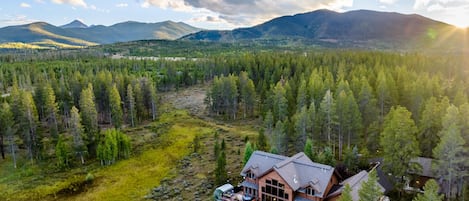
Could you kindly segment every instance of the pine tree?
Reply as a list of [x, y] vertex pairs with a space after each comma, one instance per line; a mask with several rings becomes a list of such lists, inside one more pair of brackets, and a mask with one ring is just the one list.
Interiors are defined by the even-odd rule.
[[73, 139], [73, 150], [76, 156], [78, 156], [80, 159], [81, 164], [84, 164], [84, 157], [86, 153], [86, 148], [85, 143], [83, 139], [85, 137], [84, 134], [83, 127], [81, 123], [81, 118], [78, 109], [74, 106], [73, 106], [70, 113], [71, 117], [70, 118], [70, 134], [72, 135]]
[[330, 90], [327, 90], [325, 95], [320, 105], [320, 114], [322, 118], [322, 122], [321, 123], [323, 129], [323, 134], [326, 134], [327, 138], [326, 137], [329, 146], [333, 145], [332, 144], [332, 139], [331, 137], [332, 133], [333, 121], [334, 113], [333, 106], [335, 101]]
[[412, 200], [415, 201], [442, 201], [443, 199], [443, 195], [438, 195], [439, 187], [437, 183], [434, 179], [431, 179], [427, 181], [424, 187], [424, 192], [423, 194], [419, 194]]
[[368, 176], [368, 180], [363, 182], [358, 192], [359, 194], [359, 201], [378, 201], [382, 194], [380, 187], [378, 185], [378, 180], [376, 170], [375, 171], [374, 169], [369, 172]]
[[241, 72], [239, 76], [239, 80], [240, 100], [242, 104], [243, 118], [245, 118], [248, 116], [252, 116], [255, 103], [255, 98], [256, 94], [255, 93], [255, 89], [253, 81], [249, 78], [247, 72], [243, 71], [244, 72]]
[[35, 159], [39, 158], [39, 145], [40, 139], [38, 139], [37, 133], [38, 115], [31, 92], [21, 91], [20, 94], [18, 109], [19, 115], [17, 122], [20, 129], [20, 133], [22, 133], [23, 142], [26, 146], [31, 163]]
[[128, 112], [128, 117], [130, 121], [131, 126], [133, 127], [135, 126], [136, 116], [136, 104], [134, 95], [133, 88], [131, 84], [128, 84], [127, 89], [127, 96]]
[[313, 161], [317, 160], [316, 159], [313, 151], [313, 144], [311, 139], [307, 139], [305, 144], [304, 147], [304, 151], [305, 155], [306, 155]]
[[[453, 190], [455, 186], [454, 185], [461, 179], [468, 175], [467, 171], [468, 165], [466, 160], [467, 150], [465, 147], [465, 140], [462, 138], [461, 133], [460, 126], [457, 122], [453, 121], [444, 123], [443, 129], [440, 134], [441, 140], [438, 144], [433, 150], [433, 155], [437, 160], [434, 167], [438, 174], [443, 180], [446, 197], [451, 198], [455, 196], [455, 194]], [[453, 104], [447, 109], [447, 113], [444, 118], [446, 120], [452, 119], [452, 115], [458, 115], [458, 109]]]
[[439, 137], [438, 134], [442, 128], [442, 117], [446, 114], [446, 109], [450, 103], [443, 101], [439, 103], [435, 97], [431, 97], [424, 105], [423, 109], [419, 123], [419, 133], [418, 137], [420, 145], [420, 149], [423, 156], [428, 157], [432, 157], [432, 149], [436, 146], [439, 141]]
[[130, 139], [125, 134], [120, 131], [113, 128], [114, 129], [109, 129], [103, 132], [104, 138], [99, 144], [97, 150], [97, 154], [98, 158], [101, 162], [101, 165], [105, 166], [110, 165], [114, 163], [119, 159], [127, 158], [130, 154]]
[[57, 166], [62, 169], [65, 169], [69, 167], [70, 165], [70, 150], [68, 145], [63, 138], [65, 137], [59, 135], [57, 143], [55, 147], [55, 152], [57, 160]]
[[387, 112], [392, 104], [392, 99], [391, 95], [390, 86], [388, 86], [387, 76], [383, 70], [382, 70], [378, 73], [376, 91], [377, 96], [377, 100], [379, 108], [379, 111], [380, 123], [382, 123], [384, 119], [384, 117]]
[[217, 163], [215, 171], [216, 183], [218, 185], [220, 185], [225, 184], [228, 178], [226, 168], [226, 156], [223, 150], [217, 158]]
[[44, 112], [44, 120], [46, 120], [49, 128], [50, 129], [50, 133], [53, 139], [57, 141], [58, 133], [58, 105], [56, 102], [56, 97], [53, 89], [49, 82], [44, 87], [43, 92], [43, 96], [44, 106], [43, 104]]
[[353, 199], [351, 193], [352, 190], [349, 184], [346, 184], [343, 191], [342, 192], [341, 196], [338, 201], [353, 201]]
[[303, 108], [297, 112], [293, 118], [295, 122], [295, 133], [296, 151], [302, 151], [303, 149], [304, 143], [305, 143], [308, 136], [308, 132], [310, 129], [310, 124], [311, 120], [310, 119], [310, 115], [308, 114], [308, 110], [306, 106], [303, 106]]
[[90, 84], [88, 84], [88, 87], [83, 90], [80, 97], [80, 106], [81, 116], [82, 122], [86, 136], [85, 140], [87, 148], [88, 148], [88, 152], [91, 156], [95, 156], [97, 141], [98, 141], [97, 137], [99, 133], [98, 122], [98, 113], [96, 109], [95, 101], [93, 91], [93, 86]]
[[287, 141], [285, 130], [285, 124], [281, 121], [279, 119], [275, 125], [275, 127], [272, 133], [271, 140], [272, 142], [270, 143], [272, 146], [273, 153], [285, 154], [287, 150], [287, 145], [286, 141]]
[[123, 120], [123, 113], [121, 103], [121, 99], [116, 84], [114, 84], [110, 90], [109, 99], [111, 111], [111, 124], [114, 125], [115, 128], [119, 128], [122, 126]]
[[276, 86], [273, 89], [272, 95], [273, 105], [273, 114], [274, 120], [284, 121], [287, 119], [288, 111], [288, 102], [286, 96], [286, 91], [281, 82], [278, 82]]
[[[385, 169], [401, 181], [402, 183], [407, 172], [412, 166], [410, 163], [410, 159], [417, 157], [420, 153], [416, 137], [417, 129], [414, 122], [411, 118], [411, 113], [404, 107], [396, 106], [398, 107], [393, 107], [386, 117], [384, 123], [384, 129], [381, 135], [380, 143], [383, 150], [383, 157], [384, 163], [383, 165]], [[398, 163], [394, 162], [396, 161], [401, 161]]]
[[265, 132], [264, 129], [260, 129], [258, 133], [257, 141], [256, 142], [256, 146], [259, 150], [264, 151], [268, 151], [268, 148], [267, 141], [266, 137], [264, 133]]
[[246, 164], [254, 151], [255, 151], [250, 142], [248, 141], [245, 146], [243, 161], [243, 164]]
[[10, 106], [7, 102], [5, 102], [1, 104], [0, 109], [0, 142], [2, 158], [5, 159], [4, 146], [4, 138], [6, 138], [8, 142], [9, 146], [9, 149], [12, 156], [13, 162], [13, 167], [17, 169], [16, 160], [16, 154], [17, 146], [15, 142], [15, 138], [16, 138], [15, 134], [17, 129], [15, 124], [14, 117], [12, 110]]

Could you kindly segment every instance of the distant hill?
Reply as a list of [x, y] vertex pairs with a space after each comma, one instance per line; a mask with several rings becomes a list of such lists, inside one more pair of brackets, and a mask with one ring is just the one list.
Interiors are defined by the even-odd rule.
[[82, 21], [78, 20], [75, 20], [67, 24], [60, 26], [62, 28], [66, 28], [64, 29], [71, 28], [88, 28], [88, 25], [84, 24]]
[[59, 27], [43, 22], [39, 22], [23, 25], [0, 28], [0, 48], [34, 47], [37, 48], [72, 48], [102, 44], [107, 44], [119, 42], [125, 42], [137, 40], [154, 39], [176, 39], [188, 34], [202, 30], [180, 22], [176, 22], [168, 21], [156, 23], [124, 22], [109, 26], [103, 26], [101, 25], [89, 27], [80, 21], [76, 20], [68, 24]]
[[252, 40], [260, 41], [285, 40], [297, 40], [325, 45], [342, 47], [399, 48], [406, 48], [425, 47], [435, 45], [440, 42], [439, 39], [445, 39], [445, 45], [451, 49], [451, 45], [461, 46], [461, 38], [467, 38], [464, 34], [464, 30], [459, 30], [453, 26], [414, 14], [410, 15], [406, 15], [397, 13], [372, 11], [368, 10], [360, 10], [341, 13], [328, 10], [318, 10], [312, 12], [276, 18], [259, 25], [251, 27], [235, 29], [231, 31], [202, 31], [183, 37], [183, 40], [215, 41], [228, 42]]

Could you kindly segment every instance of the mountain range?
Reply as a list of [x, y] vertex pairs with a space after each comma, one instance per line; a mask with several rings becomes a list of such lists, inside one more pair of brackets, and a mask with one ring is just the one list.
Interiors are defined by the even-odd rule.
[[182, 40], [214, 41], [221, 42], [258, 41], [265, 41], [269, 42], [286, 40], [309, 44], [317, 44], [329, 46], [348, 47], [393, 48], [425, 48], [432, 47], [439, 48], [443, 46], [448, 49], [459, 48], [463, 45], [462, 40], [469, 41], [469, 34], [465, 34], [467, 30], [460, 29], [448, 24], [430, 19], [416, 14], [407, 15], [391, 12], [381, 12], [366, 10], [359, 10], [340, 13], [328, 10], [317, 10], [312, 12], [280, 17], [252, 27], [235, 29], [231, 31], [218, 31], [214, 30], [206, 31], [202, 31], [185, 36]]
[[115, 24], [111, 26], [105, 26], [101, 25], [93, 26], [89, 26], [78, 20], [76, 20], [68, 24], [58, 27], [45, 22], [37, 22], [29, 24], [0, 28], [0, 44], [3, 43], [5, 47], [19, 45], [34, 48], [44, 48], [57, 47], [68, 48], [89, 46], [101, 44], [107, 44], [119, 42], [124, 42], [148, 39], [166, 39], [173, 40], [194, 32], [202, 30], [181, 22], [166, 21], [155, 23], [144, 23], [131, 21]]
[[238, 42], [256, 43], [274, 45], [316, 45], [334, 47], [384, 49], [441, 49], [453, 51], [467, 50], [466, 44], [469, 39], [469, 30], [457, 28], [451, 25], [414, 14], [409, 15], [391, 12], [382, 12], [366, 10], [359, 10], [340, 13], [328, 10], [318, 10], [310, 12], [288, 16], [279, 17], [255, 26], [235, 29], [230, 31], [204, 30], [179, 22], [166, 21], [157, 23], [145, 23], [129, 21], [108, 26], [96, 25], [89, 26], [78, 20], [59, 27], [43, 22], [39, 22], [23, 25], [0, 28], [0, 50], [5, 43], [25, 47], [78, 47], [151, 39], [167, 39], [171, 40], [223, 42], [227, 43]]

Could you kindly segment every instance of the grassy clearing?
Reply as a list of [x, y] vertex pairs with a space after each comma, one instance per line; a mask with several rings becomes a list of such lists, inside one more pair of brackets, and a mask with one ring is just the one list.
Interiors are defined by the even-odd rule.
[[172, 178], [177, 173], [173, 171], [178, 161], [191, 152], [191, 147], [194, 137], [198, 134], [207, 134], [213, 131], [204, 125], [200, 120], [193, 119], [185, 111], [177, 111], [166, 114], [162, 116], [159, 123], [170, 123], [174, 120], [174, 123], [167, 132], [160, 136], [156, 148], [144, 151], [143, 153], [128, 160], [121, 161], [110, 167], [104, 168], [99, 170], [95, 174], [99, 179], [99, 186], [70, 200], [84, 201], [89, 200], [141, 200], [149, 191], [153, 187], [159, 184], [163, 178]]
[[[174, 171], [179, 160], [190, 153], [193, 140], [196, 135], [207, 135], [214, 131], [201, 120], [193, 118], [186, 111], [176, 110], [161, 115], [159, 121], [137, 129], [124, 130], [132, 139], [137, 152], [132, 158], [118, 162], [110, 167], [99, 167], [94, 163], [85, 167], [76, 168], [65, 172], [59, 172], [47, 174], [35, 166], [13, 170], [8, 167], [8, 161], [0, 163], [0, 200], [117, 200], [142, 200], [152, 187], [159, 185], [161, 179], [175, 177], [178, 172]], [[93, 183], [83, 189], [79, 188], [86, 176], [87, 172], [92, 172], [95, 178]], [[81, 191], [74, 194], [73, 191]]]

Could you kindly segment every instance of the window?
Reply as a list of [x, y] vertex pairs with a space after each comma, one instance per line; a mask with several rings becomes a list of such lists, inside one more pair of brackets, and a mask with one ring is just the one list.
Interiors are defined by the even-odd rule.
[[306, 188], [306, 194], [309, 195], [314, 196], [315, 194], [314, 189], [310, 187]]
[[255, 175], [253, 173], [249, 172], [246, 174], [246, 177], [253, 179], [255, 178]]
[[285, 185], [281, 183], [280, 184], [277, 180], [271, 179], [273, 180], [267, 180], [265, 181], [266, 185], [261, 187], [261, 200], [264, 201], [281, 201], [288, 200], [289, 196], [287, 192], [285, 190]]

